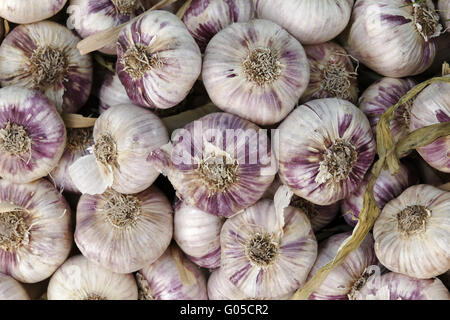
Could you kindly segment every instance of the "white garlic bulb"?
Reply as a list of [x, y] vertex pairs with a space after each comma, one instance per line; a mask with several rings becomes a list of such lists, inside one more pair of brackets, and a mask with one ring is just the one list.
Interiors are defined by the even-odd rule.
[[128, 95], [117, 74], [118, 73], [106, 72], [105, 79], [99, 91], [99, 98], [100, 102], [99, 107], [99, 113], [101, 114], [112, 106], [116, 105], [127, 104], [134, 104], [132, 100], [128, 96]]
[[450, 0], [438, 0], [438, 9], [440, 13], [444, 25], [445, 25], [447, 32], [450, 32]]
[[0, 16], [12, 22], [19, 24], [26, 24], [44, 20], [53, 16], [59, 12], [66, 4], [67, 0], [38, 0], [40, 1], [32, 0], [2, 0], [0, 3]]
[[375, 242], [375, 250], [379, 261], [391, 271], [404, 274], [415, 278], [426, 279], [440, 275], [450, 269], [450, 193], [428, 185], [415, 185], [405, 190], [400, 196], [386, 204], [374, 225], [373, 231]]
[[31, 300], [28, 294], [22, 285], [17, 281], [13, 278], [4, 274], [0, 273], [0, 300]]
[[137, 300], [138, 296], [138, 288], [135, 280], [133, 274], [121, 274], [115, 273], [98, 265], [81, 255], [77, 255], [70, 258], [54, 273], [50, 280], [47, 292], [48, 300]]

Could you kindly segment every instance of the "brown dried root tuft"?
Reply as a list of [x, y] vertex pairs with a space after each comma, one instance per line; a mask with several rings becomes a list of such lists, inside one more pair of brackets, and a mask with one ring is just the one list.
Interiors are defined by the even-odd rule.
[[92, 128], [82, 128], [78, 129], [68, 128], [67, 131], [68, 131], [67, 138], [67, 146], [70, 150], [74, 152], [77, 151], [82, 150], [93, 142], [93, 134], [92, 136], [93, 131]]
[[353, 285], [348, 295], [349, 300], [356, 300], [360, 289], [365, 285], [368, 280], [375, 272], [375, 270], [367, 268], [366, 268], [361, 276]]
[[349, 100], [352, 98], [351, 87], [352, 85], [351, 80], [356, 78], [357, 74], [354, 72], [349, 72], [346, 67], [344, 63], [340, 62], [329, 62], [322, 71], [322, 80], [320, 84], [320, 88], [325, 91], [331, 96], [347, 100]]
[[208, 157], [202, 160], [199, 165], [197, 171], [200, 177], [207, 186], [208, 184], [208, 188], [214, 192], [222, 192], [226, 190], [233, 184], [238, 180], [238, 172], [239, 166], [237, 160], [230, 159], [231, 157], [223, 155], [217, 156], [213, 154]]
[[0, 150], [7, 152], [13, 155], [20, 156], [29, 153], [31, 150], [31, 145], [32, 141], [24, 127], [15, 123], [11, 123], [8, 121], [6, 126], [4, 129], [0, 129]]
[[109, 133], [105, 133], [95, 142], [93, 150], [94, 150], [94, 154], [97, 160], [103, 164], [108, 166], [109, 165], [113, 166], [117, 164], [117, 160], [118, 156], [117, 147], [116, 143], [113, 137]]
[[141, 204], [139, 199], [135, 196], [122, 194], [112, 190], [108, 190], [103, 196], [104, 203], [103, 211], [105, 212], [107, 221], [111, 223], [115, 227], [121, 229], [131, 227], [135, 225], [141, 212]]
[[8, 252], [12, 252], [18, 249], [22, 246], [28, 243], [29, 237], [29, 230], [25, 221], [25, 212], [19, 208], [14, 210], [0, 213], [0, 249]]
[[134, 13], [136, 9], [137, 9], [142, 6], [139, 0], [111, 0], [111, 1], [118, 11], [119, 13], [129, 15]]
[[248, 242], [246, 245], [245, 250], [246, 255], [252, 263], [260, 267], [266, 267], [270, 265], [275, 261], [277, 256], [279, 252], [279, 243], [273, 239], [275, 235], [267, 233], [256, 233]]
[[128, 49], [122, 57], [121, 61], [124, 66], [124, 71], [128, 73], [133, 79], [139, 79], [143, 77], [149, 70], [155, 67], [161, 67], [162, 61], [157, 54], [152, 54], [149, 47], [141, 44], [136, 44], [136, 45]]
[[63, 50], [51, 48], [52, 47], [38, 47], [33, 53], [30, 59], [29, 67], [32, 74], [33, 75], [32, 80], [34, 84], [34, 88], [42, 91], [60, 81], [65, 81], [65, 78], [68, 67], [68, 59]]
[[436, 37], [440, 35], [442, 30], [442, 26], [440, 24], [440, 18], [438, 14], [435, 10], [431, 8], [427, 0], [423, 1], [413, 1], [413, 19], [417, 30], [427, 42], [432, 38]]
[[281, 64], [276, 54], [271, 49], [267, 48], [258, 48], [251, 51], [247, 57], [243, 62], [243, 69], [246, 76], [248, 80], [256, 83], [261, 86], [271, 83], [278, 79], [282, 71]]
[[431, 211], [424, 206], [417, 205], [409, 206], [397, 213], [398, 231], [404, 236], [409, 236], [425, 232], [426, 228], [426, 223], [428, 219], [431, 215]]
[[337, 183], [343, 180], [347, 179], [357, 159], [357, 153], [355, 149], [351, 144], [340, 139], [337, 139], [331, 147], [327, 149], [323, 156], [323, 159], [320, 163], [319, 172], [316, 178], [316, 182], [324, 183], [330, 180]]

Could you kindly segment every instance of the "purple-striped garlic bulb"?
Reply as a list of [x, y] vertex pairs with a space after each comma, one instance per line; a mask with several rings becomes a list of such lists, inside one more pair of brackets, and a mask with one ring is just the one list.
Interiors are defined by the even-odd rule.
[[448, 290], [440, 280], [436, 278], [432, 279], [417, 279], [398, 273], [390, 272], [377, 277], [375, 277], [366, 283], [359, 291], [356, 300], [450, 300], [450, 295]]
[[50, 280], [47, 291], [48, 300], [138, 300], [138, 288], [133, 274], [123, 274], [115, 273], [89, 260], [85, 257], [81, 255], [76, 255], [68, 259], [53, 275]]
[[256, 14], [258, 18], [267, 19], [273, 21], [281, 26], [294, 36], [303, 44], [319, 44], [331, 40], [340, 34], [348, 24], [354, 2], [354, 0], [289, 0], [253, 0], [255, 4]]
[[202, 74], [203, 81], [209, 96], [214, 104], [224, 111], [232, 113], [260, 125], [267, 125], [274, 124], [284, 119], [295, 106], [308, 85], [310, 76], [308, 60], [301, 44], [285, 30], [271, 21], [265, 20], [253, 20], [246, 23], [234, 23], [216, 34], [209, 43], [205, 52]]
[[440, 13], [442, 21], [446, 28], [446, 32], [450, 32], [450, 0], [438, 0], [438, 9]]
[[[388, 169], [382, 170], [374, 186], [374, 194], [375, 200], [379, 208], [382, 210], [386, 203], [398, 196], [406, 189], [417, 182], [417, 180], [413, 173], [406, 166], [401, 165], [397, 174], [392, 176]], [[359, 184], [358, 188], [341, 202], [341, 210], [345, 220], [350, 225], [355, 227], [358, 222], [360, 213], [363, 206], [363, 197], [370, 179], [372, 176], [369, 171], [365, 177], [362, 183]]]
[[343, 40], [346, 50], [354, 57], [366, 66], [384, 76], [397, 78], [417, 75], [429, 68], [433, 62], [436, 53], [435, 38], [441, 34], [442, 28], [439, 22], [439, 17], [432, 0], [358, 0], [355, 5], [349, 27]]
[[36, 91], [18, 87], [4, 87], [0, 91], [0, 177], [19, 183], [27, 183], [46, 176], [56, 167], [64, 151], [66, 144], [66, 130], [63, 120], [51, 102], [42, 94]]
[[115, 105], [128, 104], [134, 104], [132, 100], [128, 96], [127, 92], [125, 88], [121, 82], [117, 74], [108, 71], [105, 76], [105, 79], [99, 91], [99, 101], [100, 99], [99, 108], [99, 113], [101, 114], [105, 111], [111, 107]]
[[339, 98], [350, 101], [355, 104], [358, 99], [358, 87], [357, 74], [353, 65], [352, 61], [344, 48], [333, 42], [328, 42], [315, 45], [308, 45], [304, 47], [310, 66], [310, 81], [306, 90], [300, 99], [303, 103], [314, 99], [327, 98]]
[[267, 130], [263, 130], [254, 124], [237, 116], [226, 113], [212, 113], [192, 122], [181, 129], [174, 132], [171, 143], [151, 153], [148, 158], [148, 165], [154, 167], [168, 177], [180, 198], [188, 205], [194, 206], [205, 212], [221, 217], [228, 217], [252, 205], [260, 199], [273, 180], [276, 173], [276, 165], [267, 134]]
[[283, 209], [275, 196], [275, 202], [267, 199], [261, 200], [241, 213], [226, 220], [224, 224], [220, 235], [222, 252], [221, 263], [221, 271], [228, 280], [250, 299], [271, 299], [291, 293], [303, 285], [317, 255], [317, 242], [307, 216], [299, 209], [289, 206]]
[[[372, 235], [369, 233], [360, 246], [349, 254], [342, 264], [332, 270], [321, 284], [310, 297], [311, 300], [355, 300], [359, 291], [369, 278], [373, 276], [379, 276], [381, 270], [377, 264], [378, 263], [374, 249], [374, 241]], [[310, 279], [320, 269], [328, 263], [333, 260], [342, 244], [345, 240], [351, 236], [351, 232], [347, 232], [334, 235], [320, 243], [318, 253], [317, 259], [309, 275]]]
[[125, 195], [112, 190], [108, 190], [102, 195], [82, 195], [78, 203], [76, 219], [75, 242], [83, 255], [92, 261], [116, 273], [129, 273], [134, 272], [155, 261], [161, 256], [168, 247], [172, 238], [173, 230], [173, 210], [166, 196], [160, 191], [153, 186], [140, 193], [132, 195]]
[[[400, 79], [384, 77], [371, 85], [364, 91], [359, 100], [359, 107], [369, 119], [374, 135], [376, 135], [376, 127], [381, 116], [391, 107], [398, 103], [399, 100], [411, 89], [417, 84], [412, 78]], [[409, 134], [411, 114], [410, 113], [413, 102], [412, 99], [397, 109], [391, 122], [390, 127], [394, 140], [397, 141]]]
[[226, 1], [220, 0], [193, 0], [189, 6], [183, 18], [183, 22], [198, 44], [202, 52], [204, 52], [211, 38], [220, 31], [230, 25], [236, 22], [246, 22], [254, 18], [254, 9], [253, 0], [230, 0]]
[[136, 278], [139, 289], [139, 300], [208, 300], [207, 289], [207, 283], [204, 271], [198, 267], [183, 255], [182, 251], [173, 243], [158, 260], [146, 266], [137, 272]]
[[41, 0], [37, 1], [23, 0], [2, 0], [0, 3], [0, 16], [11, 22], [18, 24], [27, 24], [47, 19], [57, 14], [66, 4], [67, 0]]
[[76, 112], [86, 103], [91, 91], [93, 72], [92, 61], [89, 55], [81, 55], [76, 46], [80, 39], [67, 28], [54, 22], [48, 21], [43, 21], [37, 23], [18, 26], [9, 33], [0, 46], [0, 85], [4, 87], [15, 85], [38, 90], [45, 94], [52, 102], [59, 112]]
[[[416, 98], [411, 109], [411, 122], [410, 126], [411, 132], [426, 126], [432, 125], [437, 123], [450, 122], [450, 83], [440, 82], [432, 84], [423, 90]], [[440, 138], [428, 145], [417, 149], [418, 152], [427, 163], [434, 168], [440, 171], [450, 173], [450, 136], [446, 136]], [[446, 77], [450, 78], [450, 74]]]
[[16, 184], [0, 178], [0, 272], [11, 276], [24, 283], [35, 283], [48, 278], [68, 258], [72, 245], [71, 212], [69, 206], [64, 198], [49, 181], [43, 179], [27, 184]]
[[135, 103], [141, 106], [164, 109], [170, 108], [181, 102], [189, 93], [200, 74], [202, 61], [200, 49], [184, 25], [177, 16], [167, 11], [157, 10], [145, 13], [139, 18], [122, 29], [118, 39], [117, 48], [118, 57], [116, 67], [117, 73], [129, 96]]
[[346, 197], [358, 188], [374, 159], [375, 153], [375, 140], [371, 130], [369, 122], [363, 112], [349, 102], [341, 99], [331, 98], [310, 101], [296, 108], [279, 126], [279, 139], [275, 145], [275, 149], [279, 162], [279, 175], [282, 182], [290, 188], [298, 196], [318, 205], [330, 205]]
[[375, 252], [380, 262], [391, 271], [404, 274], [419, 279], [428, 279], [444, 273], [450, 268], [450, 193], [429, 185], [414, 185], [405, 190], [402, 194], [385, 205], [374, 225]]
[[180, 248], [187, 256], [190, 260], [201, 267], [209, 269], [215, 269], [220, 267], [221, 248], [220, 245], [220, 232], [225, 219], [205, 212], [193, 206], [188, 205], [180, 201], [175, 205], [174, 216], [174, 239]]
[[31, 300], [28, 294], [22, 285], [18, 281], [11, 277], [7, 275], [0, 273], [0, 300]]
[[69, 168], [69, 174], [74, 184], [83, 194], [87, 193], [92, 195], [104, 193], [109, 187], [118, 192], [128, 194], [134, 194], [145, 190], [155, 181], [159, 174], [147, 160], [148, 153], [168, 142], [168, 133], [161, 120], [149, 110], [132, 105], [116, 105], [107, 110], [96, 120], [93, 133], [94, 143], [91, 154], [82, 157], [73, 163]]

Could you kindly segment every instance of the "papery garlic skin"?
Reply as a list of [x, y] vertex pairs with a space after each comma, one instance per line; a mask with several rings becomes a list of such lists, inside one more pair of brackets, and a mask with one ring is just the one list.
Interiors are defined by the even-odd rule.
[[442, 21], [443, 19], [443, 24], [445, 25], [447, 32], [450, 32], [450, 0], [438, 0], [438, 9], [440, 13], [441, 17]]
[[373, 231], [375, 242], [375, 250], [379, 261], [391, 271], [404, 274], [419, 279], [428, 279], [439, 275], [450, 269], [450, 216], [449, 212], [450, 202], [450, 193], [428, 185], [415, 185], [405, 190], [400, 196], [386, 204], [374, 225]]
[[166, 251], [158, 260], [138, 271], [136, 278], [139, 288], [139, 300], [207, 300], [206, 277], [202, 270], [185, 257], [179, 248], [175, 245], [171, 245]]
[[260, 125], [274, 124], [285, 118], [292, 110], [307, 87], [310, 77], [308, 61], [302, 45], [285, 30], [271, 21], [265, 20], [253, 20], [247, 23], [234, 23], [216, 34], [209, 43], [205, 52], [202, 74], [204, 85], [212, 102], [225, 112], [229, 112]]
[[396, 78], [417, 75], [429, 68], [434, 59], [436, 51], [434, 38], [440, 35], [442, 27], [439, 23], [439, 17], [431, 0], [419, 1], [389, 0], [358, 0], [354, 7], [349, 27], [343, 39], [347, 51], [362, 63], [383, 76]]
[[332, 98], [328, 98], [310, 101], [296, 108], [279, 126], [279, 143], [274, 146], [280, 164], [278, 173], [282, 182], [288, 186], [298, 196], [318, 205], [329, 205], [346, 197], [358, 187], [372, 163], [375, 155], [375, 140], [372, 133], [369, 122], [363, 112], [346, 100]]
[[51, 183], [43, 179], [27, 184], [15, 184], [0, 178], [0, 229], [2, 233], [0, 237], [0, 272], [7, 274], [24, 283], [36, 283], [47, 278], [67, 259], [72, 246], [71, 213], [70, 208], [65, 199]]
[[[411, 124], [410, 129], [413, 131], [423, 127], [439, 123], [450, 122], [450, 83], [440, 82], [432, 84], [423, 90], [416, 98], [411, 109]], [[440, 171], [450, 173], [450, 136], [445, 136], [438, 139], [432, 143], [423, 147], [418, 148], [417, 150], [424, 160], [431, 166]], [[450, 74], [446, 77], [450, 78]]]
[[2, 0], [0, 4], [0, 16], [11, 22], [19, 24], [26, 24], [41, 21], [56, 15], [64, 6], [68, 0], [38, 0], [40, 1], [33, 0]]
[[132, 195], [124, 195], [108, 189], [103, 195], [82, 195], [78, 203], [77, 209], [75, 237], [75, 242], [83, 255], [89, 259], [110, 270], [117, 273], [129, 273], [134, 272], [155, 261], [162, 255], [169, 245], [173, 235], [173, 224], [172, 207], [164, 194], [154, 187], [150, 188], [138, 194]]
[[36, 91], [18, 87], [4, 87], [0, 91], [0, 177], [18, 183], [26, 183], [34, 181], [45, 176], [56, 167], [64, 151], [66, 143], [66, 130], [63, 120], [49, 100], [42, 94]]
[[175, 205], [174, 226], [174, 239], [181, 249], [188, 257], [194, 263], [204, 268], [213, 269], [220, 267], [221, 248], [220, 247], [220, 233], [224, 219], [202, 211], [194, 206], [190, 206], [182, 202]]
[[132, 100], [129, 98], [125, 88], [122, 84], [117, 74], [111, 72], [107, 72], [103, 83], [100, 89], [99, 94], [99, 101], [100, 99], [99, 108], [99, 113], [101, 114], [105, 111], [111, 107], [115, 105], [127, 104], [134, 104]]
[[77, 255], [70, 258], [54, 273], [50, 280], [47, 292], [48, 300], [138, 300], [138, 288], [135, 280], [133, 274], [121, 274], [115, 273], [98, 265], [81, 255]]
[[131, 194], [137, 193], [146, 189], [155, 181], [159, 174], [151, 164], [146, 161], [148, 154], [168, 142], [168, 133], [161, 120], [149, 110], [132, 105], [116, 105], [104, 112], [96, 121], [94, 128], [94, 142], [93, 153], [81, 158], [69, 167], [69, 174], [76, 187], [84, 194], [101, 194], [109, 187], [120, 193]]
[[254, 18], [254, 8], [252, 0], [233, 0], [229, 1], [217, 0], [193, 0], [189, 6], [183, 18], [183, 22], [198, 44], [202, 52], [204, 52], [208, 43], [213, 36], [226, 27], [236, 22], [246, 22]]
[[184, 25], [177, 16], [166, 11], [157, 10], [145, 13], [137, 20], [123, 28], [118, 38], [116, 71], [130, 98], [138, 105], [153, 108], [168, 109], [180, 103], [187, 95], [200, 75], [202, 62], [200, 49]]
[[398, 273], [390, 272], [368, 282], [362, 287], [358, 293], [357, 300], [450, 300], [450, 295], [448, 290], [439, 279], [417, 279], [403, 275]]
[[[371, 85], [364, 91], [359, 100], [359, 107], [369, 119], [374, 135], [376, 135], [376, 127], [381, 116], [385, 112], [391, 107], [398, 103], [399, 100], [410, 90], [417, 84], [412, 78], [399, 79], [386, 77], [377, 81]], [[394, 140], [397, 141], [409, 134], [410, 130], [411, 109], [412, 107], [413, 101], [408, 102], [397, 109], [391, 122], [390, 127]]]
[[31, 300], [28, 294], [22, 285], [12, 277], [0, 273], [0, 300]]

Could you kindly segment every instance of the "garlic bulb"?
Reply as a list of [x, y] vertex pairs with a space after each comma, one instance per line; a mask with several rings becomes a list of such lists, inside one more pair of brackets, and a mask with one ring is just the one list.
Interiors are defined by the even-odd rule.
[[193, 0], [187, 10], [183, 17], [183, 21], [187, 28], [194, 38], [203, 53], [211, 38], [221, 30], [235, 22], [246, 22], [254, 18], [254, 8], [252, 0], [233, 0], [229, 1], [217, 0]]
[[67, 258], [71, 249], [72, 241], [72, 236], [70, 214], [70, 208], [64, 198], [54, 187], [51, 183], [43, 179], [27, 184], [15, 184], [0, 178], [0, 272], [10, 275], [21, 282], [34, 283], [41, 281], [49, 277]]
[[353, 65], [352, 61], [345, 50], [340, 46], [333, 42], [328, 42], [320, 44], [306, 46], [304, 47], [310, 66], [310, 81], [308, 86], [301, 99], [302, 103], [315, 99], [326, 98], [340, 98], [351, 102], [356, 103], [358, 99], [358, 89], [357, 74]]
[[363, 113], [351, 103], [342, 99], [326, 98], [311, 101], [296, 108], [282, 123], [279, 127], [279, 144], [274, 145], [279, 161], [279, 175], [282, 182], [292, 189], [296, 195], [318, 205], [329, 205], [346, 197], [358, 187], [372, 163], [375, 155], [375, 142], [369, 122]]
[[223, 219], [200, 210], [195, 207], [187, 205], [182, 202], [178, 202], [175, 207], [174, 226], [174, 239], [183, 252], [187, 255], [190, 260], [196, 264], [204, 268], [213, 269], [220, 267], [220, 258], [221, 254], [220, 243], [220, 232], [224, 221]]
[[212, 113], [192, 122], [174, 133], [171, 144], [152, 152], [149, 157], [149, 166], [153, 166], [167, 176], [180, 197], [187, 205], [194, 206], [205, 212], [222, 217], [228, 217], [253, 204], [260, 199], [273, 180], [276, 173], [275, 162], [268, 139], [266, 130], [262, 130], [250, 122], [228, 113]]
[[107, 72], [103, 83], [99, 91], [99, 99], [100, 101], [99, 106], [99, 110], [100, 114], [101, 114], [112, 106], [116, 105], [127, 104], [133, 104], [119, 78], [117, 75], [111, 72]]
[[[397, 174], [392, 176], [388, 169], [384, 169], [380, 174], [374, 186], [374, 194], [375, 200], [379, 208], [382, 210], [386, 203], [400, 195], [402, 192], [410, 186], [416, 183], [417, 180], [406, 166], [401, 165]], [[341, 203], [341, 210], [345, 220], [349, 225], [354, 226], [358, 223], [359, 215], [363, 206], [363, 197], [372, 174], [368, 173], [363, 181], [355, 191], [344, 199]]]
[[447, 32], [450, 32], [450, 0], [438, 0], [438, 9], [440, 13], [444, 25], [445, 25]]
[[[377, 260], [374, 250], [374, 243], [372, 235], [368, 234], [360, 246], [355, 250], [351, 252], [341, 265], [332, 270], [315, 292], [310, 297], [311, 300], [355, 300], [361, 288], [371, 276], [376, 276], [380, 270], [377, 265]], [[351, 232], [337, 234], [322, 242], [319, 246], [318, 256], [308, 278], [310, 278], [322, 267], [334, 259], [339, 248], [346, 239], [351, 236]]]
[[450, 193], [428, 185], [415, 185], [405, 190], [400, 196], [386, 204], [374, 225], [375, 250], [379, 261], [391, 271], [404, 274], [415, 278], [426, 279], [440, 275], [450, 269], [450, 217], [449, 213], [450, 201]]
[[[450, 122], [450, 83], [440, 82], [432, 84], [423, 90], [416, 98], [411, 109], [411, 131], [416, 130], [423, 127], [438, 123], [446, 122]], [[450, 159], [449, 155], [450, 145], [450, 136], [445, 136], [426, 146], [417, 149], [422, 158], [431, 166], [440, 171], [450, 173]]]
[[[385, 112], [391, 107], [398, 103], [399, 100], [411, 89], [417, 84], [412, 78], [400, 79], [384, 77], [371, 85], [364, 91], [359, 100], [359, 107], [369, 119], [374, 135], [376, 135], [376, 127], [381, 116]], [[411, 100], [399, 107], [396, 111], [390, 125], [391, 130], [394, 140], [397, 141], [409, 134], [410, 128], [410, 121], [411, 117], [410, 113], [413, 101]]]
[[22, 285], [17, 281], [13, 278], [6, 275], [0, 273], [0, 300], [31, 300], [28, 294]]
[[320, 1], [314, 0], [254, 0], [257, 17], [274, 21], [285, 29], [295, 37], [303, 44], [318, 44], [326, 42], [334, 38], [342, 32], [349, 22], [354, 0], [324, 0]]
[[15, 85], [39, 90], [46, 95], [60, 112], [76, 112], [85, 104], [91, 91], [93, 73], [91, 57], [87, 55], [82, 56], [76, 47], [79, 40], [68, 28], [54, 22], [44, 21], [32, 24], [18, 26], [11, 31], [0, 46], [0, 85], [4, 87]]
[[94, 145], [92, 153], [77, 160], [69, 168], [69, 174], [76, 187], [84, 194], [102, 194], [109, 187], [120, 193], [131, 194], [140, 192], [146, 189], [155, 181], [159, 174], [147, 160], [148, 153], [168, 142], [168, 133], [160, 119], [151, 112], [145, 109], [132, 105], [116, 105], [103, 113], [96, 121], [94, 128]]
[[50, 280], [47, 292], [48, 300], [137, 300], [138, 296], [138, 290], [136, 282], [132, 274], [119, 274], [108, 270], [90, 261], [82, 255], [78, 255], [70, 258], [54, 273]]
[[52, 169], [56, 167], [63, 153], [66, 143], [66, 130], [63, 120], [49, 100], [43, 95], [36, 91], [18, 87], [8, 87], [0, 89], [0, 177], [19, 183], [27, 183], [46, 176]]
[[177, 16], [166, 11], [157, 10], [145, 13], [137, 20], [123, 28], [118, 38], [117, 51], [118, 56], [116, 68], [117, 73], [129, 96], [136, 104], [147, 107], [165, 109], [173, 107], [182, 101], [188, 94], [201, 73], [201, 54], [198, 46], [184, 25]]
[[264, 198], [241, 213], [226, 220], [224, 224], [220, 235], [222, 252], [221, 263], [221, 271], [227, 279], [249, 298], [270, 299], [288, 294], [302, 286], [317, 256], [317, 243], [308, 218], [301, 210], [291, 207], [281, 210], [276, 202]]
[[125, 195], [109, 189], [103, 195], [82, 195], [78, 203], [76, 219], [75, 242], [83, 255], [89, 259], [110, 270], [117, 273], [129, 273], [134, 272], [153, 262], [161, 256], [170, 244], [173, 232], [173, 226], [172, 207], [163, 193], [154, 187], [150, 188], [138, 194], [132, 195]]
[[14, 23], [21, 24], [27, 24], [47, 19], [57, 14], [66, 4], [67, 0], [42, 0], [38, 1], [20, 0], [2, 0], [0, 3], [0, 16]]
[[357, 300], [450, 300], [450, 295], [448, 290], [439, 279], [417, 279], [397, 273], [391, 272], [390, 273], [384, 274], [366, 283], [361, 289], [357, 297]]
[[285, 118], [294, 107], [307, 86], [310, 78], [308, 61], [304, 50], [301, 44], [287, 32], [279, 26], [269, 20], [253, 20], [247, 23], [235, 23], [216, 34], [209, 43], [205, 52], [202, 74], [203, 81], [209, 96], [214, 104], [224, 111], [236, 114], [245, 119], [261, 125], [275, 124]]
[[439, 22], [439, 17], [431, 0], [414, 0], [410, 1], [400, 0], [360, 0], [355, 4], [349, 27], [343, 41], [348, 52], [366, 66], [382, 75], [389, 77], [405, 77], [419, 74], [429, 68], [434, 59], [436, 51], [434, 38], [441, 34], [442, 28]]
[[197, 267], [190, 261], [184, 257], [180, 249], [172, 244], [158, 260], [138, 271], [136, 278], [139, 288], [139, 300], [207, 300], [206, 277], [202, 270]]

